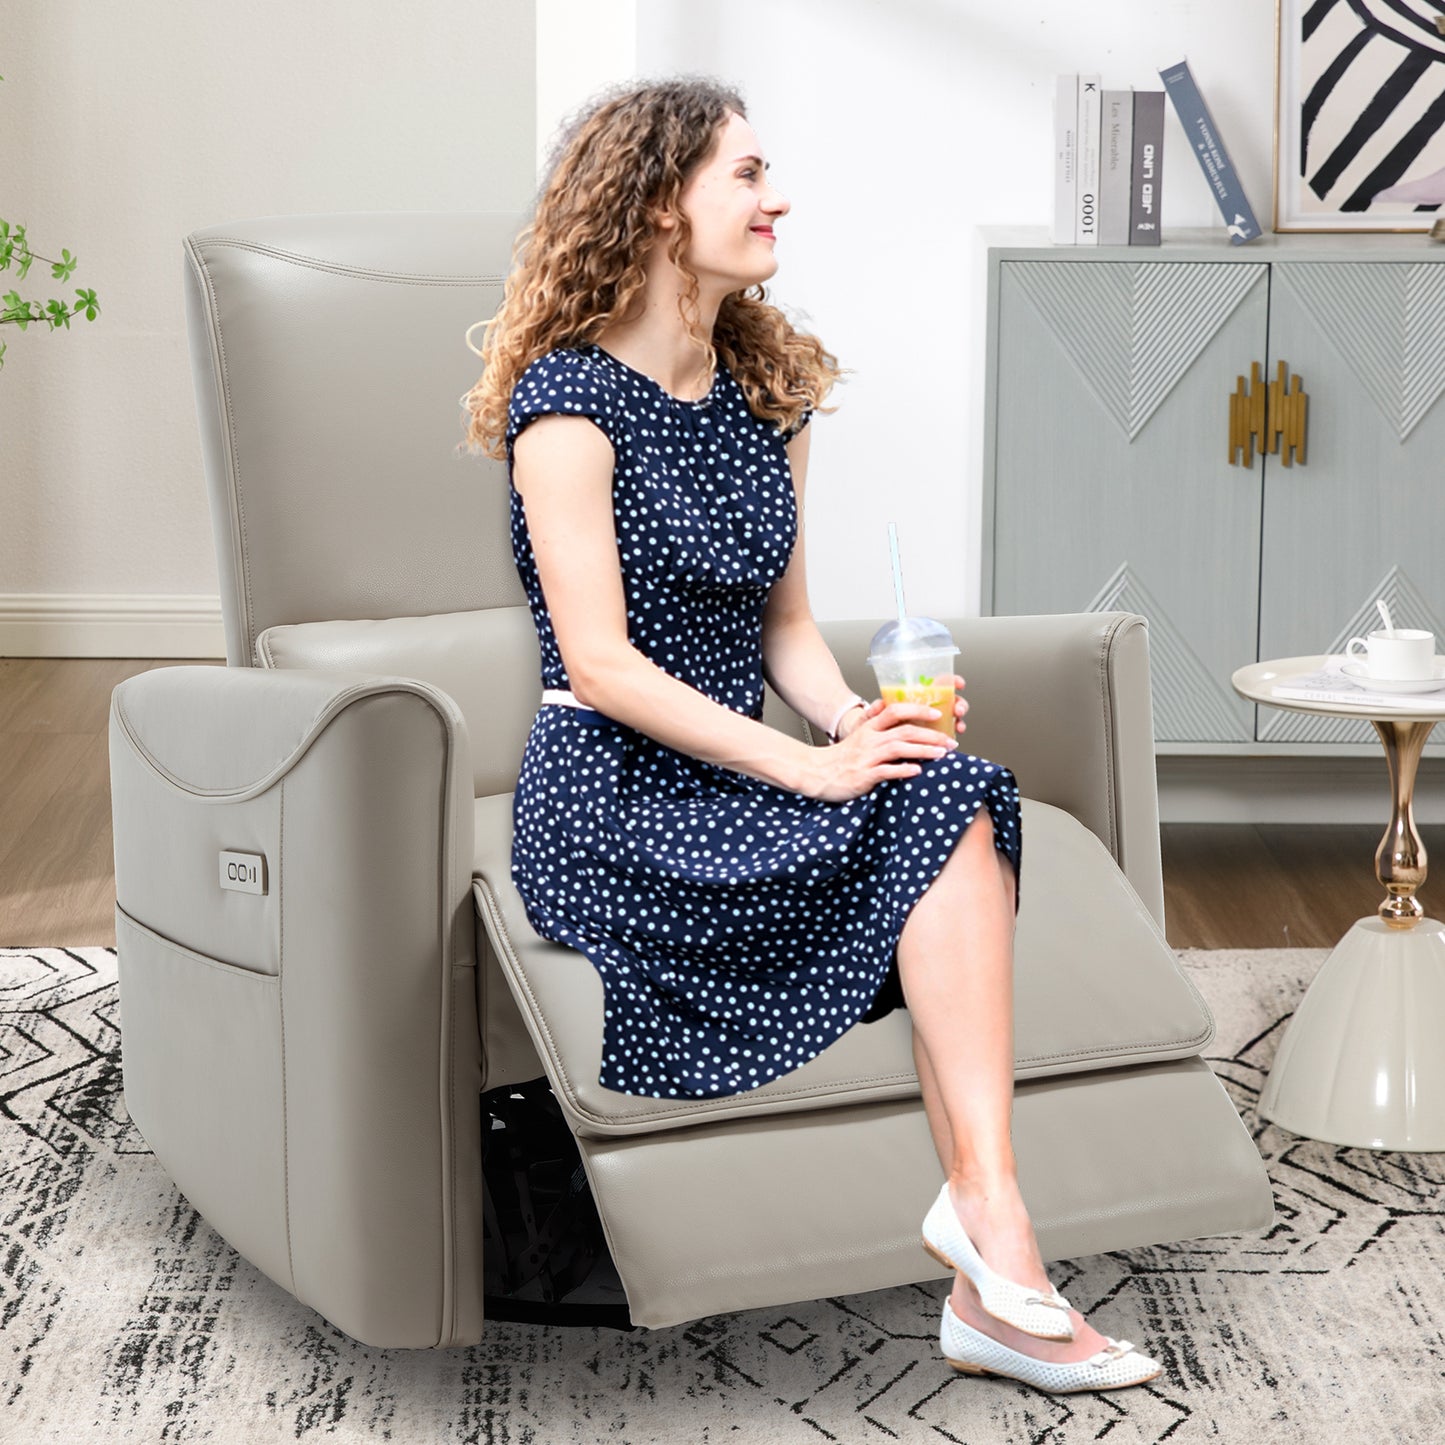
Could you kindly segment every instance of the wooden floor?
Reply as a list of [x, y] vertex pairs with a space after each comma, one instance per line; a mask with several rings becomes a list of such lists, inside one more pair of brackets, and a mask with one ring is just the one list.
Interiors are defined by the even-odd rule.
[[[184, 660], [0, 658], [0, 946], [114, 945], [114, 881], [108, 767], [108, 722], [111, 691], [124, 678], [153, 668], [183, 665]], [[1357, 918], [1373, 913], [1382, 895], [1372, 862], [1388, 818], [1383, 814], [1379, 825], [1163, 825], [1162, 842], [1167, 937], [1175, 948], [1331, 947]], [[1445, 859], [1445, 825], [1419, 828], [1428, 852]], [[197, 659], [196, 665], [224, 665], [216, 659]], [[1430, 910], [1428, 881], [1422, 898]]]

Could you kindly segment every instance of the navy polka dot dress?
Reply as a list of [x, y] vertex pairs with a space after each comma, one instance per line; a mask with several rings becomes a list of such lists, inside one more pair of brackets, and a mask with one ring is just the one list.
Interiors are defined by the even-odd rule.
[[[597, 711], [546, 703], [532, 723], [514, 796], [512, 874], [536, 933], [586, 953], [602, 978], [605, 1003], [600, 1085], [624, 1093], [657, 1097], [711, 1097], [752, 1090], [807, 1063], [860, 1021], [871, 1022], [904, 1004], [894, 951], [911, 908], [938, 873], [981, 805], [989, 808], [997, 847], [1020, 873], [1020, 795], [1011, 770], [958, 749], [844, 803], [815, 799], [677, 751]], [[631, 643], [652, 662], [724, 706], [760, 721], [763, 708], [762, 615], [769, 590], [786, 569], [797, 534], [796, 498], [784, 445], [793, 434], [751, 414], [740, 386], [722, 365], [706, 398], [684, 401], [594, 344], [555, 350], [529, 364], [512, 391], [506, 441], [509, 469], [515, 437], [536, 416], [554, 412], [587, 416], [607, 435], [615, 452], [614, 513]], [[544, 689], [570, 689], [538, 579], [521, 496], [511, 489], [513, 552], [538, 632]]]

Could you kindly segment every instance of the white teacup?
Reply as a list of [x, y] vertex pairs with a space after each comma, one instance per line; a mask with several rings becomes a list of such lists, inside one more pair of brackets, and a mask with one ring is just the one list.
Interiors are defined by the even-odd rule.
[[[1396, 628], [1392, 631], [1377, 629], [1369, 633], [1367, 638], [1352, 637], [1346, 645], [1346, 656], [1350, 658], [1363, 657], [1367, 674], [1381, 679], [1402, 681], [1434, 677], [1435, 637], [1431, 631]], [[1362, 651], [1356, 652], [1357, 643]]]

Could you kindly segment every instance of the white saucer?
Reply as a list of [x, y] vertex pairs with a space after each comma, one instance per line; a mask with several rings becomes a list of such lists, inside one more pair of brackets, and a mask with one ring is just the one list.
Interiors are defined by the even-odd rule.
[[1421, 679], [1385, 679], [1372, 676], [1367, 672], [1365, 662], [1360, 659], [1352, 659], [1343, 663], [1340, 669], [1342, 674], [1369, 690], [1385, 693], [1420, 693], [1440, 690], [1445, 684], [1445, 657], [1435, 657], [1433, 661], [1433, 677]]

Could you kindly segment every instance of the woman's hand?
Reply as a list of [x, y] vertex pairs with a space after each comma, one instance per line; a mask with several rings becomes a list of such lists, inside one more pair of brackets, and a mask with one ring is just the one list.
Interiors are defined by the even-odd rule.
[[[854, 708], [842, 719], [839, 743], [814, 751], [813, 769], [802, 792], [827, 801], [844, 801], [862, 795], [884, 779], [913, 776], [921, 771], [922, 763], [955, 750], [958, 740], [946, 738], [928, 721], [939, 718], [938, 710], [920, 703], [885, 703], [875, 698], [865, 709]], [[953, 720], [956, 731], [963, 731], [968, 702], [956, 696], [953, 703]], [[950, 675], [956, 691], [964, 685], [962, 676]]]

